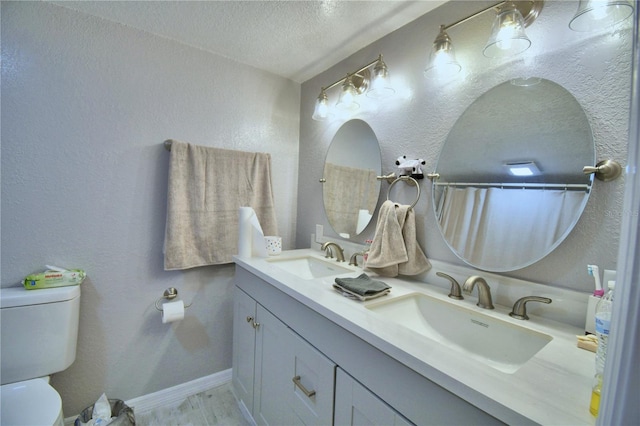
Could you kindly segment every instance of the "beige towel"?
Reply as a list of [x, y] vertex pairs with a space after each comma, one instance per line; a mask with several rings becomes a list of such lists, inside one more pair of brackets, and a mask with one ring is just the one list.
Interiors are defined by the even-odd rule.
[[240, 206], [252, 206], [266, 235], [277, 235], [277, 228], [271, 181], [270, 154], [246, 152], [199, 146], [173, 140], [171, 147], [165, 239], [164, 270], [176, 270], [208, 265], [231, 263], [233, 255], [238, 253], [238, 210]]
[[379, 195], [375, 170], [364, 169], [326, 163], [324, 171], [323, 197], [326, 214], [329, 222], [337, 233], [345, 233], [353, 236], [358, 234], [358, 218], [361, 210], [374, 211]]
[[415, 214], [410, 206], [396, 204], [387, 200], [382, 205], [379, 212], [375, 233], [366, 264], [366, 268], [382, 276], [393, 277], [400, 275], [417, 275], [430, 269], [431, 265], [421, 249], [416, 239]]

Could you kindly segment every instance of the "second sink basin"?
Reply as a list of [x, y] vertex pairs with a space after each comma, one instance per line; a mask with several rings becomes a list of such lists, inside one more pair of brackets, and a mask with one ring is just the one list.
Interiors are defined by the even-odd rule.
[[491, 367], [506, 373], [514, 373], [518, 369], [552, 340], [551, 336], [479, 313], [471, 309], [431, 297], [421, 293], [412, 293], [398, 298], [369, 305], [367, 308], [383, 316], [387, 319], [461, 352], [465, 355], [478, 360]]
[[312, 279], [343, 274], [345, 273], [354, 272], [354, 270], [340, 265], [339, 263], [332, 259], [325, 260], [321, 258], [306, 255], [306, 256], [283, 258], [271, 258], [266, 261], [280, 268], [303, 279]]

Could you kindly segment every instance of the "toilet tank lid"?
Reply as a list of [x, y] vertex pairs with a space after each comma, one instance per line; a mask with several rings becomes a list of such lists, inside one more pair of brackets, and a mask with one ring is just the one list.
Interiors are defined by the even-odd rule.
[[75, 286], [55, 287], [57, 288], [27, 290], [23, 287], [9, 287], [0, 289], [0, 308], [5, 308], [30, 305], [59, 302], [73, 299], [80, 296], [80, 285], [73, 285]]

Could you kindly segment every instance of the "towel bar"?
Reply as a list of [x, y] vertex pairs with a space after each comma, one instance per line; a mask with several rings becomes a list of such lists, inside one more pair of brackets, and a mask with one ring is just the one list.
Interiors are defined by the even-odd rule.
[[416, 179], [412, 178], [413, 177], [402, 175], [404, 176], [400, 176], [393, 181], [389, 186], [387, 193], [387, 200], [389, 200], [389, 195], [392, 188], [398, 181], [408, 181], [412, 182], [415, 186], [417, 190], [417, 194], [416, 199], [410, 206], [410, 208], [412, 208], [416, 205], [419, 200], [421, 192], [421, 190], [419, 184]]

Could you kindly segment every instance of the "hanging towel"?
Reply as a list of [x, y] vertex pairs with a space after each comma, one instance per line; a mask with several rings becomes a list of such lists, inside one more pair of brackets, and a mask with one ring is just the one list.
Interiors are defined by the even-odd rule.
[[233, 255], [238, 254], [238, 212], [240, 206], [249, 206], [253, 208], [266, 235], [277, 235], [277, 228], [271, 181], [270, 154], [238, 151], [194, 145], [174, 140], [171, 146], [165, 238], [164, 270], [176, 270], [208, 265], [231, 263]]
[[412, 208], [407, 205], [400, 205], [387, 200], [382, 205], [379, 212], [375, 233], [366, 264], [366, 268], [382, 276], [393, 277], [400, 275], [417, 275], [430, 269], [431, 265], [421, 249], [416, 239], [415, 214]]

